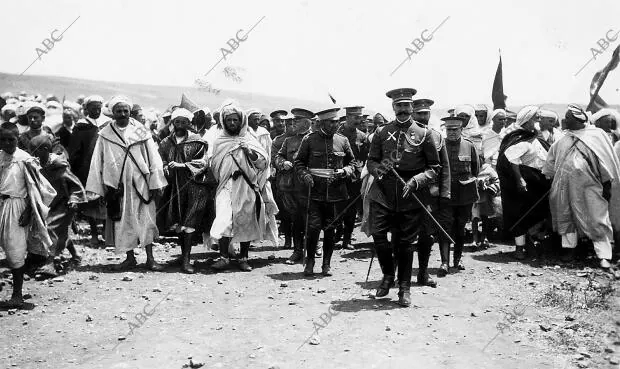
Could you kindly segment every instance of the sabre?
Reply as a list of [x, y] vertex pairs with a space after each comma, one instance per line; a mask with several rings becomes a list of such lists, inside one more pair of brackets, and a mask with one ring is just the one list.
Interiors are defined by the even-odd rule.
[[[451, 243], [455, 243], [453, 239], [450, 236], [445, 230], [433, 216], [416, 195], [416, 194], [412, 192], [408, 193], [413, 196], [416, 201], [424, 210], [427, 214], [439, 228], [448, 239]], [[406, 181], [398, 174], [394, 168], [390, 168], [392, 172], [403, 185], [406, 186]]]

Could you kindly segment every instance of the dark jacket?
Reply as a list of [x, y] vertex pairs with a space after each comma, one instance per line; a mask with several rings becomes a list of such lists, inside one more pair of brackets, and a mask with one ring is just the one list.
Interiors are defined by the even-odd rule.
[[[420, 200], [428, 202], [428, 186], [435, 179], [441, 167], [438, 152], [430, 130], [419, 126], [416, 133], [410, 131], [411, 121], [404, 124], [393, 121], [377, 129], [370, 145], [367, 166], [369, 173], [375, 176], [377, 184], [372, 186], [368, 195], [370, 199], [393, 211], [406, 211], [420, 208], [420, 204], [411, 196], [403, 198], [403, 185], [390, 169], [392, 166], [405, 182], [414, 177], [418, 184], [418, 190], [416, 194]], [[416, 145], [407, 145], [405, 136], [413, 134], [413, 139]]]
[[79, 178], [83, 185], [85, 185], [88, 177], [92, 157], [98, 134], [98, 128], [94, 125], [90, 123], [78, 122], [75, 126], [72, 133], [68, 149], [69, 159], [73, 173]]
[[330, 179], [317, 177], [313, 174], [314, 185], [311, 191], [311, 199], [318, 201], [336, 202], [349, 199], [346, 182], [352, 176], [359, 176], [360, 172], [360, 164], [356, 162], [348, 140], [343, 136], [336, 134], [328, 136], [321, 130], [306, 135], [302, 140], [298, 151], [294, 161], [295, 170], [301, 181], [306, 174], [310, 174], [310, 169], [344, 169], [346, 173], [346, 178]]
[[[283, 167], [284, 162], [287, 161], [294, 163], [295, 156], [300, 146], [303, 139], [307, 133], [306, 131], [305, 133], [299, 134], [293, 136], [285, 137], [281, 146], [275, 156], [274, 165], [277, 171], [277, 181], [276, 183], [278, 190], [288, 192], [299, 192], [303, 195], [307, 194], [307, 187], [303, 181], [295, 174], [295, 166], [289, 170], [285, 170]], [[281, 137], [283, 136], [278, 136], [276, 140]]]
[[479, 169], [478, 153], [473, 143], [466, 139], [462, 138], [456, 142], [446, 141], [446, 146], [450, 163], [451, 189], [451, 199], [450, 204], [456, 206], [472, 204], [478, 200], [479, 196], [477, 189], [477, 183], [475, 179], [478, 175]]

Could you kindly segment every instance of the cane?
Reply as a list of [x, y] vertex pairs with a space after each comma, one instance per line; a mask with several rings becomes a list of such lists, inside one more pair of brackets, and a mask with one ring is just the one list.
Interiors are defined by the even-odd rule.
[[308, 187], [307, 202], [306, 211], [305, 228], [304, 239], [303, 250], [302, 259], [302, 263], [305, 268], [306, 262], [307, 245], [308, 239], [309, 216], [309, 211], [311, 192], [312, 187], [309, 184]]
[[[424, 205], [416, 195], [416, 194], [412, 192], [408, 193], [414, 197], [414, 198], [422, 208], [438, 227], [451, 243], [455, 243], [453, 239], [450, 236], [434, 217], [432, 215], [430, 212]], [[393, 173], [399, 180], [403, 185], [404, 186], [406, 186], [406, 181], [398, 174], [394, 168], [390, 168]]]
[[369, 276], [372, 266], [375, 255], [375, 250], [373, 246], [372, 251], [372, 253], [371, 260], [369, 265], [367, 274], [365, 282], [365, 285], [367, 285], [369, 277]]

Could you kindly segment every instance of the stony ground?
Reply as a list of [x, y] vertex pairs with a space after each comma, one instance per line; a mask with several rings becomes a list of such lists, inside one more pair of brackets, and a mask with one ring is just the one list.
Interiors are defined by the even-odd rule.
[[[113, 272], [109, 266], [120, 261], [110, 250], [87, 248], [85, 236], [77, 236], [78, 248], [84, 257], [82, 266], [54, 280], [25, 282], [25, 290], [36, 307], [27, 311], [0, 311], [0, 368], [182, 368], [204, 364], [203, 368], [554, 368], [617, 368], [620, 357], [620, 293], [613, 275], [596, 270], [595, 264], [565, 265], [553, 259], [518, 262], [510, 257], [511, 247], [499, 245], [483, 251], [465, 250], [464, 260], [467, 270], [439, 279], [439, 288], [412, 287], [412, 307], [402, 308], [395, 304], [396, 289], [385, 298], [374, 300], [371, 296], [381, 277], [379, 265], [374, 260], [368, 283], [364, 283], [371, 258], [370, 239], [357, 233], [356, 251], [337, 250], [332, 258], [334, 277], [305, 279], [300, 265], [290, 266], [283, 263], [291, 251], [257, 244], [251, 252], [252, 273], [233, 270], [216, 274], [209, 266], [217, 253], [201, 246], [193, 248], [193, 257], [200, 272], [194, 275], [181, 274], [176, 266], [159, 273], [146, 271], [142, 265], [128, 272]], [[158, 261], [173, 260], [181, 251], [164, 239], [156, 250]], [[1, 268], [3, 285], [1, 300], [11, 295], [7, 268]], [[439, 257], [435, 248], [431, 261], [431, 273], [435, 275]], [[144, 263], [145, 255], [140, 251], [138, 261]]]

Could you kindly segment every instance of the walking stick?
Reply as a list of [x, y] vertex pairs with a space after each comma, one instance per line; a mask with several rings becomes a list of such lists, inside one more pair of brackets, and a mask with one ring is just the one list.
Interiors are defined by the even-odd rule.
[[[455, 243], [454, 241], [450, 236], [434, 217], [432, 215], [430, 212], [424, 205], [416, 195], [415, 193], [411, 192], [410, 193], [422, 208], [438, 227], [451, 243]], [[398, 174], [394, 168], [390, 168], [393, 173], [403, 185], [404, 186], [406, 186], [406, 181]]]
[[368, 282], [369, 276], [373, 262], [375, 255], [375, 249], [373, 246], [372, 251], [372, 255], [368, 270], [365, 282], [365, 286]]
[[307, 245], [308, 239], [309, 216], [309, 212], [310, 200], [312, 186], [308, 186], [307, 202], [306, 211], [305, 227], [304, 236], [303, 250], [302, 259], [302, 263], [305, 268], [306, 262]]

